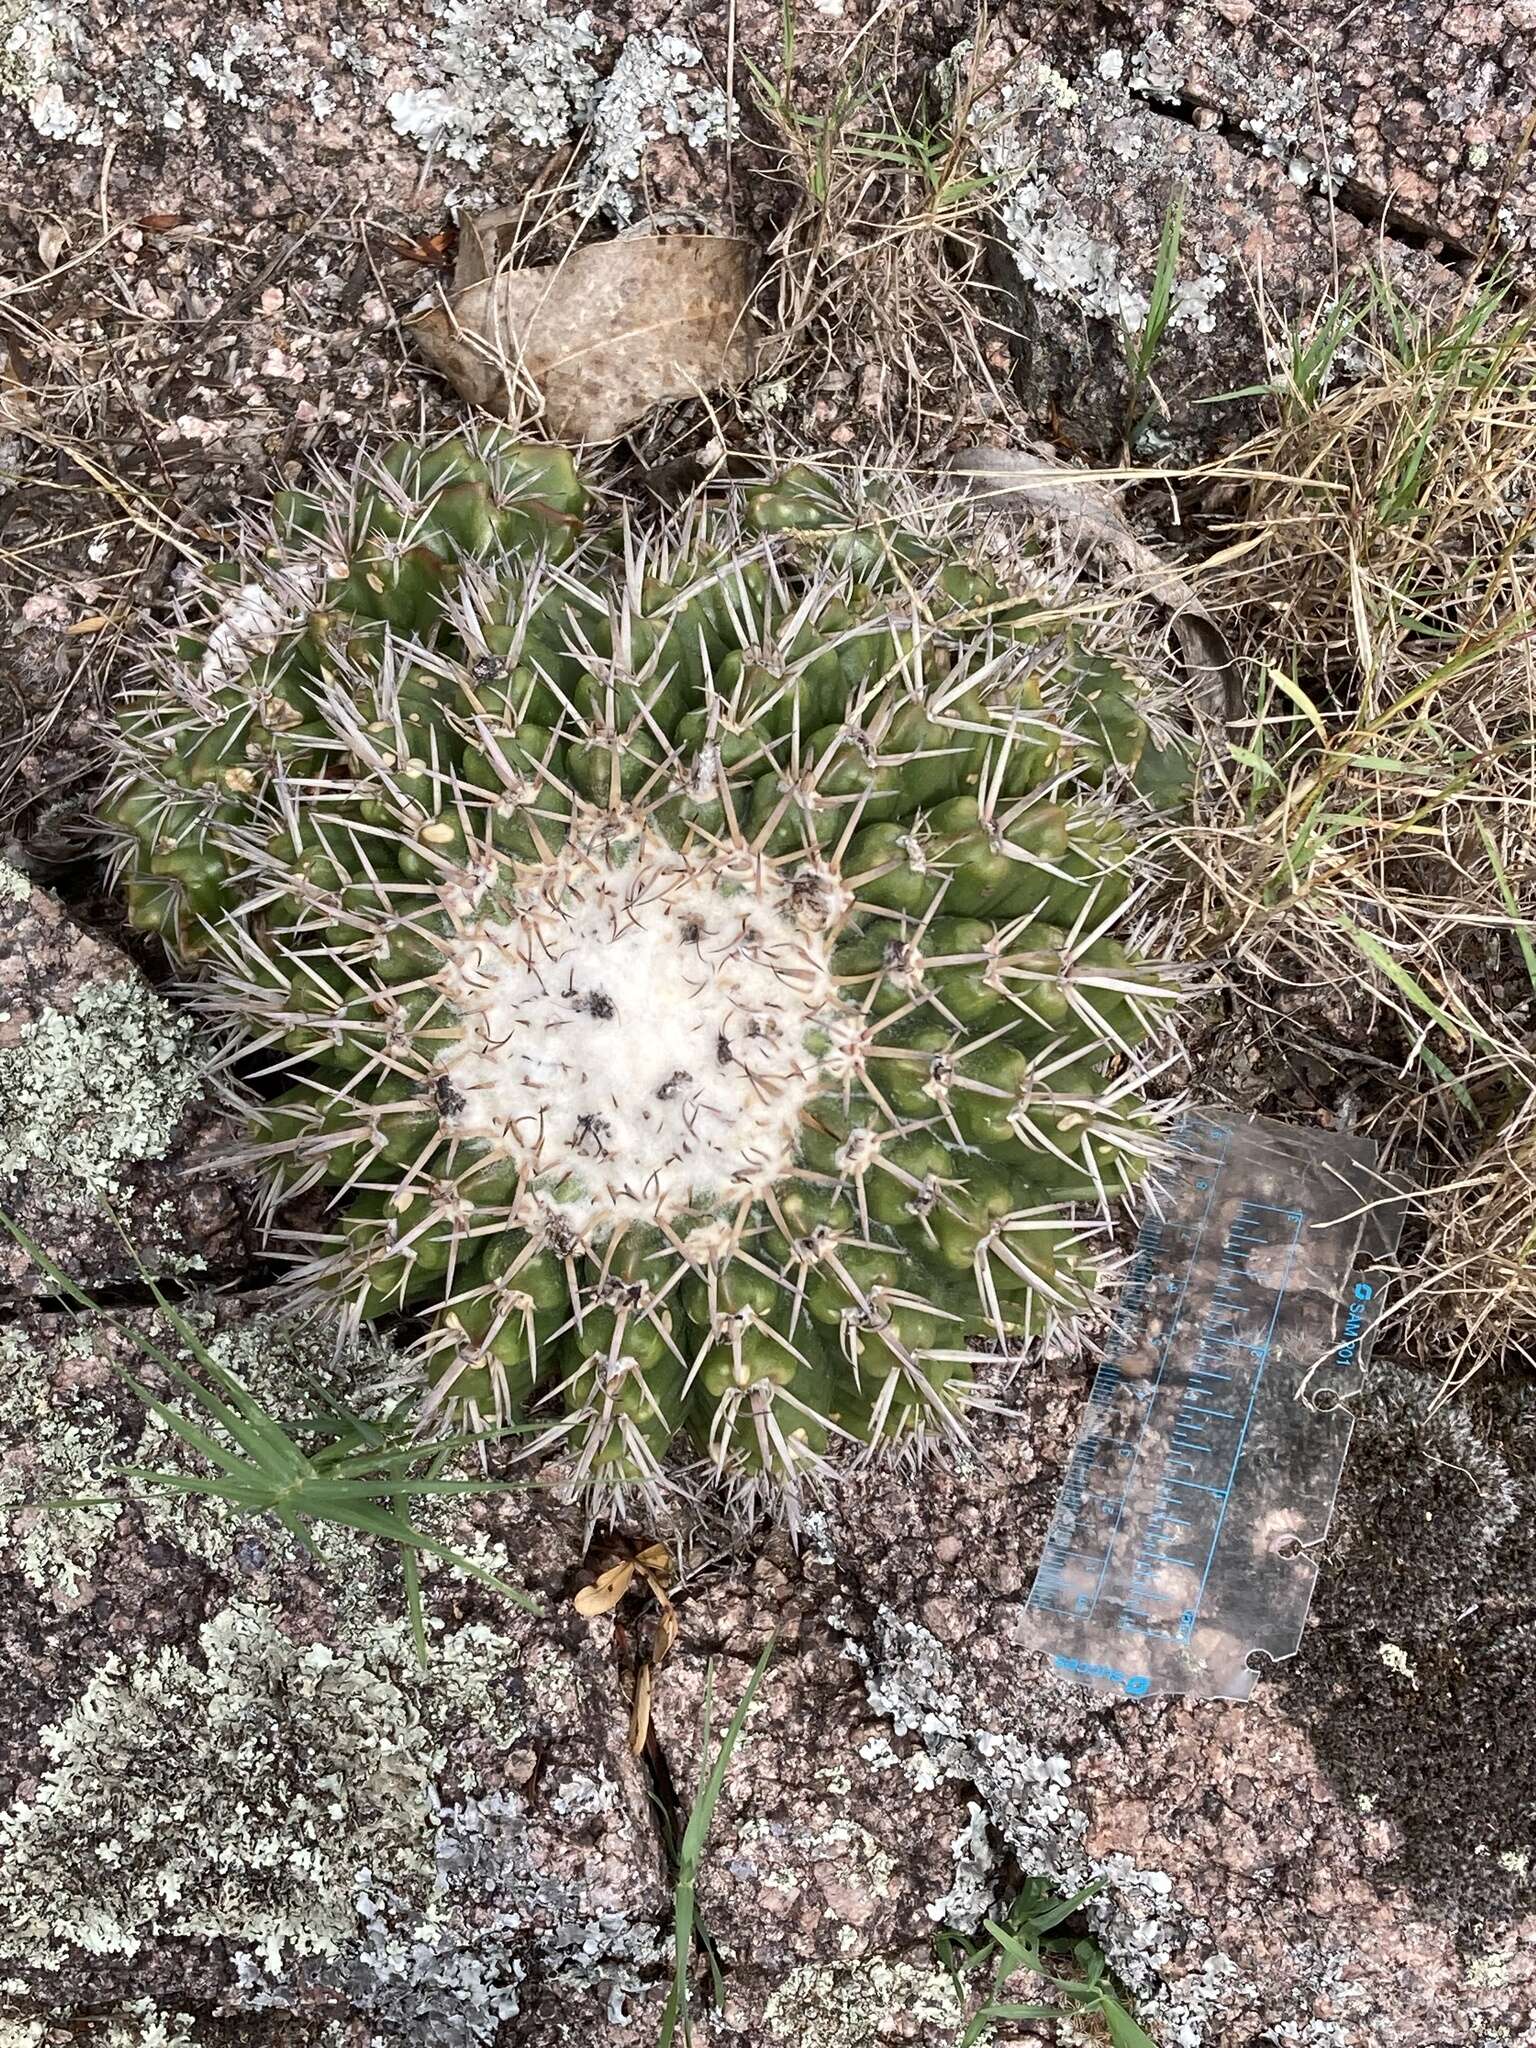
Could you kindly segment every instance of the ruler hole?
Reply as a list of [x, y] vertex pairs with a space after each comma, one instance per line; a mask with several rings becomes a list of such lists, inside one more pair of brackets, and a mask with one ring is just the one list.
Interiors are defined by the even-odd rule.
[[1276, 1554], [1285, 1559], [1292, 1559], [1302, 1554], [1303, 1546], [1295, 1534], [1286, 1534], [1277, 1539], [1273, 1547]]

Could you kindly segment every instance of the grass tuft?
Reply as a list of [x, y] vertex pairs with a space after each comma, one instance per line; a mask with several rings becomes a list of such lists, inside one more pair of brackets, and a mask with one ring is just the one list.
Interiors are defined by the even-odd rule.
[[217, 1359], [188, 1320], [140, 1266], [154, 1306], [199, 1369], [195, 1373], [135, 1324], [105, 1312], [2, 1211], [2, 1225], [71, 1306], [100, 1318], [160, 1368], [183, 1398], [183, 1407], [173, 1407], [125, 1367], [116, 1368], [133, 1394], [207, 1469], [201, 1474], [134, 1466], [113, 1467], [104, 1477], [221, 1500], [238, 1516], [257, 1519], [271, 1514], [311, 1555], [321, 1555], [314, 1532], [329, 1527], [353, 1530], [399, 1548], [418, 1655], [425, 1664], [427, 1640], [419, 1573], [421, 1558], [448, 1566], [491, 1588], [529, 1613], [543, 1612], [538, 1600], [419, 1528], [407, 1504], [433, 1498], [508, 1492], [507, 1482], [441, 1477], [444, 1464], [456, 1451], [483, 1446], [485, 1435], [436, 1440], [428, 1452], [415, 1435], [409, 1411], [398, 1427], [373, 1423], [326, 1396], [318, 1413], [287, 1421], [270, 1412], [239, 1377]]
[[[772, 1638], [759, 1657], [691, 1809], [678, 1847], [674, 1895], [674, 1973], [661, 2025], [657, 2048], [673, 2048], [681, 2030], [682, 2048], [691, 2048], [693, 2038], [687, 1977], [695, 1939], [697, 1883], [710, 1828], [732, 1754], [773, 1655], [777, 1639]], [[710, 1749], [713, 1693], [713, 1665], [706, 1674], [701, 1749], [707, 1754]], [[723, 2004], [724, 1986], [712, 1945], [704, 1945], [712, 1976], [714, 2004]]]
[[[1107, 1959], [1096, 1941], [1056, 1931], [1103, 1888], [1102, 1882], [1092, 1883], [1066, 1899], [1058, 1896], [1045, 1876], [1025, 1878], [1002, 1921], [986, 1919], [984, 1936], [940, 1932], [935, 1942], [959, 1994], [965, 1998], [975, 1979], [991, 1972], [991, 1992], [971, 2019], [959, 2048], [974, 2048], [996, 2028], [1017, 2022], [1062, 2020], [1097, 2023], [1115, 2048], [1156, 2048], [1156, 2044], [1127, 2009], [1109, 1973]], [[1042, 1978], [1050, 1986], [1050, 2002], [1012, 2002], [1002, 1996], [1010, 1980], [1022, 1972]]]
[[1278, 345], [1274, 424], [1235, 458], [1201, 592], [1233, 644], [1247, 714], [1210, 737], [1212, 759], [1190, 840], [1195, 918], [1238, 989], [1278, 1038], [1294, 1037], [1298, 1019], [1323, 1017], [1341, 1064], [1366, 1077], [1360, 1107], [1424, 1181], [1428, 1259], [1398, 1310], [1443, 1366], [1448, 1322], [1456, 1326], [1448, 1380], [1460, 1381], [1536, 1326], [1536, 1270], [1528, 1221], [1536, 1009], [1536, 862], [1536, 317], [1495, 284], [1470, 289], [1447, 313], [1423, 315], [1380, 277]]
[[1165, 215], [1154, 266], [1153, 283], [1144, 320], [1138, 330], [1126, 328], [1122, 336], [1126, 359], [1128, 386], [1126, 403], [1127, 449], [1133, 449], [1156, 415], [1167, 410], [1159, 402], [1153, 381], [1153, 370], [1175, 310], [1175, 292], [1186, 199], [1185, 189], [1176, 189]]
[[860, 34], [842, 55], [840, 81], [813, 102], [797, 76], [801, 53], [789, 0], [775, 70], [752, 67], [752, 86], [781, 205], [781, 222], [765, 253], [770, 303], [764, 309], [774, 338], [759, 364], [759, 389], [836, 390], [846, 383], [848, 364], [878, 365], [880, 390], [859, 392], [859, 408], [887, 433], [917, 447], [942, 433], [960, 394], [984, 391], [998, 411], [1006, 409], [1007, 352], [1000, 330], [986, 321], [988, 216], [1002, 196], [1010, 174], [982, 169], [980, 101], [998, 82], [987, 73], [985, 26], [909, 100], [897, 101], [889, 81], [903, 70], [898, 53]]

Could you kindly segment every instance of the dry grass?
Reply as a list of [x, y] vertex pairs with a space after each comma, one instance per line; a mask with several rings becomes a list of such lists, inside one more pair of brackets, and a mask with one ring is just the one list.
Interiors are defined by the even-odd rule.
[[395, 317], [364, 325], [358, 304], [372, 290], [384, 305], [429, 274], [379, 222], [330, 210], [288, 234], [269, 224], [175, 223], [149, 231], [130, 218], [111, 218], [104, 196], [98, 208], [7, 235], [0, 295], [0, 608], [12, 629], [8, 662], [0, 667], [0, 839], [19, 833], [43, 868], [78, 854], [78, 816], [99, 763], [95, 731], [144, 622], [182, 567], [215, 555], [236, 508], [318, 445], [345, 445], [359, 416], [387, 418], [408, 432], [418, 412], [442, 412], [423, 372], [409, 360]]
[[1399, 1312], [1419, 1345], [1434, 1355], [1444, 1376], [1446, 1395], [1455, 1392], [1488, 1363], [1536, 1368], [1536, 1063], [1527, 1055], [1510, 1076], [1515, 1105], [1500, 1128], [1463, 1172], [1433, 1191], [1429, 1207], [1432, 1228], [1421, 1277], [1411, 1282]]
[[[779, 224], [765, 250], [762, 312], [771, 337], [759, 366], [758, 392], [827, 393], [837, 398], [848, 390], [851, 366], [861, 366], [850, 400], [865, 447], [883, 434], [909, 452], [944, 444], [960, 415], [999, 415], [1009, 409], [1007, 336], [987, 315], [997, 311], [987, 285], [987, 214], [1000, 195], [1000, 175], [980, 168], [981, 104], [999, 81], [985, 59], [986, 25], [953, 62], [930, 74], [917, 94], [899, 103], [889, 82], [907, 71], [901, 52], [905, 12], [881, 8], [844, 54], [842, 76], [830, 96], [812, 102], [798, 85], [796, 34], [789, 10], [774, 72], [753, 68], [751, 88], [771, 181], [777, 187]], [[756, 417], [741, 423], [758, 453], [775, 432], [772, 410], [761, 406]]]
[[1229, 624], [1249, 714], [1212, 741], [1212, 772], [1192, 842], [1197, 920], [1240, 989], [1284, 1013], [1307, 1001], [1350, 1016], [1385, 1076], [1368, 1119], [1428, 1183], [1426, 1253], [1399, 1312], [1453, 1381], [1536, 1334], [1536, 1229], [1533, 1224], [1536, 951], [1529, 928], [1536, 895], [1536, 321], [1485, 288], [1433, 323], [1416, 316], [1384, 285], [1291, 343], [1277, 423], [1244, 451], [1202, 592]]

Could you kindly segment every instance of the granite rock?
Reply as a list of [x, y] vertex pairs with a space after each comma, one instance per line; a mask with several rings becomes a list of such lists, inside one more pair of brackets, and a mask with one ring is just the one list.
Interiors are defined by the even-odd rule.
[[[1490, 1416], [1476, 1408], [1426, 1424], [1427, 1392], [1399, 1371], [1382, 1369], [1359, 1428], [1325, 1572], [1298, 1658], [1268, 1669], [1249, 1702], [1115, 1699], [1061, 1680], [1024, 1643], [1020, 1617], [1081, 1396], [1072, 1379], [1043, 1374], [1014, 1388], [1015, 1414], [983, 1425], [973, 1460], [874, 1479], [812, 1521], [799, 1560], [773, 1542], [748, 1579], [684, 1598], [684, 1650], [664, 1675], [656, 1709], [679, 1783], [698, 1781], [697, 1717], [708, 1651], [722, 1719], [770, 1632], [780, 1648], [727, 1775], [700, 1893], [701, 1911], [723, 1951], [739, 1961], [719, 2028], [730, 2042], [953, 2042], [957, 2006], [933, 1956], [936, 1927], [971, 1928], [1026, 1875], [1048, 1874], [1063, 1891], [1103, 1882], [1083, 1913], [1142, 2022], [1164, 2048], [1367, 2048], [1404, 2039], [1445, 2048], [1536, 2042], [1536, 1902], [1529, 1882], [1536, 1761], [1510, 1688], [1536, 1609], [1528, 1486], [1491, 1446]], [[1424, 1596], [1455, 1570], [1455, 1595]], [[1443, 1531], [1428, 1558], [1416, 1531]]]
[[[1181, 461], [1212, 452], [1249, 431], [1256, 417], [1252, 394], [1283, 373], [1292, 332], [1318, 333], [1338, 303], [1364, 290], [1369, 272], [1383, 269], [1409, 304], [1447, 303], [1463, 285], [1457, 270], [1467, 218], [1449, 198], [1443, 225], [1426, 197], [1428, 225], [1400, 225], [1390, 195], [1349, 182], [1341, 166], [1358, 162], [1304, 93], [1288, 97], [1286, 121], [1256, 130], [1213, 106], [1180, 98], [1203, 49], [1194, 9], [1138, 48], [1111, 44], [1067, 59], [1050, 44], [997, 42], [987, 61], [1001, 76], [976, 113], [981, 158], [996, 178], [994, 270], [1015, 317], [1015, 386], [1029, 411], [1051, 419], [1060, 438], [1093, 459], [1114, 461], [1127, 444], [1140, 459]], [[1180, 232], [1165, 325], [1154, 342], [1147, 337], [1161, 241], [1176, 211]], [[1341, 374], [1352, 362], [1346, 337], [1335, 362]]]
[[[478, 2048], [524, 2010], [556, 1998], [618, 2020], [659, 1976], [668, 1908], [643, 1771], [625, 1744], [626, 1711], [605, 1625], [579, 1621], [566, 1596], [580, 1525], [513, 1492], [445, 1509], [433, 1531], [536, 1594], [538, 1616], [447, 1570], [426, 1574], [428, 1662], [418, 1663], [391, 1553], [361, 1536], [317, 1530], [318, 1558], [270, 1521], [235, 1519], [222, 1507], [107, 1478], [114, 1462], [178, 1468], [179, 1445], [123, 1386], [118, 1367], [148, 1370], [127, 1339], [99, 1324], [31, 1314], [3, 1330], [4, 1456], [0, 1463], [0, 2011], [29, 2026], [61, 2012], [119, 2012], [146, 1998], [160, 2021], [184, 2013], [201, 2041], [234, 2019], [255, 2039], [378, 2038]], [[324, 1368], [318, 1337], [227, 1302], [206, 1326], [224, 1361], [271, 1396]], [[387, 1360], [368, 1350], [331, 1368], [331, 1388], [366, 1403]], [[117, 1506], [61, 1509], [58, 1493], [90, 1472]]]

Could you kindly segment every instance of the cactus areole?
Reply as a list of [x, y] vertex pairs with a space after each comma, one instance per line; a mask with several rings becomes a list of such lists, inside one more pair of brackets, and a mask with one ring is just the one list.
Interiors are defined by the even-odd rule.
[[476, 1427], [529, 1415], [560, 1441], [575, 1481], [616, 1495], [669, 1483], [663, 1458], [680, 1435], [744, 1497], [792, 1497], [839, 1439], [900, 1445], [959, 1430], [973, 1394], [973, 1338], [1021, 1339], [1082, 1306], [1094, 1283], [1085, 1235], [1154, 1149], [1133, 1059], [1170, 992], [1120, 930], [1137, 888], [1136, 831], [1109, 801], [1158, 758], [1138, 674], [998, 585], [953, 514], [847, 496], [805, 470], [643, 531], [595, 510], [567, 455], [490, 432], [397, 448], [303, 494], [283, 493], [244, 551], [195, 590], [125, 711], [117, 771], [105, 802], [133, 919], [196, 969], [197, 1000], [224, 1028], [274, 1205], [303, 1192], [320, 1222], [292, 1238], [296, 1283], [359, 1316], [412, 1318], [429, 1414]]

